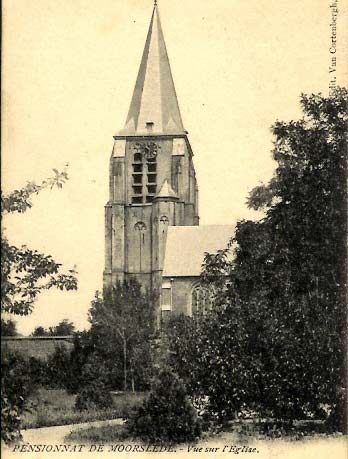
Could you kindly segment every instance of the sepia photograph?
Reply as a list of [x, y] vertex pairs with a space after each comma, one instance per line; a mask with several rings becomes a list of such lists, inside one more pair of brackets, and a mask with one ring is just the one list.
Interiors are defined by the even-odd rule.
[[263, 459], [346, 458], [348, 454], [347, 170], [348, 152], [348, 0], [333, 0], [4, 0], [2, 5], [1, 308], [1, 451], [4, 459], [89, 458], [191, 458], [219, 459], [238, 455]]

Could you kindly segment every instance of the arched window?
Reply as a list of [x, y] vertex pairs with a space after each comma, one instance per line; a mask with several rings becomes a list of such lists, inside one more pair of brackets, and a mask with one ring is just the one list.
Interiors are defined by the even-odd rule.
[[138, 252], [139, 268], [139, 272], [143, 271], [142, 270], [142, 259], [143, 247], [145, 243], [145, 238], [146, 226], [144, 222], [139, 221], [134, 225], [134, 229], [138, 235], [137, 240], [138, 238]]
[[137, 222], [134, 227], [135, 230], [138, 231], [140, 236], [141, 242], [144, 242], [144, 234], [146, 230], [146, 226], [145, 223], [141, 222]]
[[199, 287], [195, 287], [192, 292], [192, 314], [193, 316], [197, 314], [199, 310], [199, 305], [200, 301], [199, 294]]
[[159, 232], [163, 231], [162, 232], [164, 235], [168, 228], [169, 220], [167, 216], [166, 215], [162, 215], [159, 219]]
[[169, 223], [168, 217], [166, 215], [162, 215], [164, 216], [161, 216], [159, 221], [161, 221], [159, 222], [165, 225]]
[[203, 315], [207, 313], [212, 307], [212, 292], [206, 287], [199, 285], [195, 285], [192, 290], [191, 299], [191, 305], [192, 315]]

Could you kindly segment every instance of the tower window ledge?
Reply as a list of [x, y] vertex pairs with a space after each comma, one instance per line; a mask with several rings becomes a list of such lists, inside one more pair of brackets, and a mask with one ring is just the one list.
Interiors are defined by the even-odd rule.
[[148, 202], [144, 203], [130, 203], [129, 206], [132, 207], [136, 207], [151, 206], [152, 204], [152, 202]]

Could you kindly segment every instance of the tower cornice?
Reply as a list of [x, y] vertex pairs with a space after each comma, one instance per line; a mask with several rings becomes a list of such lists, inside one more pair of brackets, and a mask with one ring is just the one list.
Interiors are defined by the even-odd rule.
[[153, 133], [145, 135], [126, 135], [118, 134], [113, 136], [115, 141], [120, 140], [138, 141], [145, 140], [151, 140], [155, 141], [160, 140], [169, 140], [179, 138], [184, 138], [190, 155], [194, 157], [193, 151], [188, 137], [188, 133], [186, 130], [185, 133], [169, 134], [155, 134]]

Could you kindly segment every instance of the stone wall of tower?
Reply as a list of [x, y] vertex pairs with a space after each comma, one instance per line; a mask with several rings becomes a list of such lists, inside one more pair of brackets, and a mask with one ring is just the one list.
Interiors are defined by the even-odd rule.
[[[175, 198], [168, 197], [156, 198], [150, 203], [133, 203], [134, 191], [134, 156], [138, 150], [136, 145], [140, 142], [149, 141], [148, 137], [116, 137], [110, 162], [109, 191], [109, 200], [105, 208], [105, 258], [104, 287], [114, 285], [117, 281], [132, 277], [136, 278], [143, 286], [155, 290], [160, 290], [167, 230], [168, 225], [195, 225], [199, 223], [198, 212], [198, 192], [196, 179], [189, 142], [185, 136], [180, 137], [168, 136], [152, 136], [150, 140], [156, 142], [158, 147], [157, 162], [157, 194], [166, 179], [176, 195]], [[146, 200], [147, 186], [147, 163], [143, 159], [142, 168], [142, 181], [143, 199]]]
[[172, 164], [172, 184], [173, 188], [179, 196], [179, 200], [184, 203], [184, 219], [179, 225], [197, 225], [199, 222], [198, 214], [197, 185], [196, 176], [192, 158], [192, 154], [189, 143], [186, 137], [173, 139]]
[[184, 203], [178, 201], [178, 199], [168, 198], [159, 198], [154, 201], [152, 208], [152, 270], [153, 274], [162, 272], [165, 253], [165, 248], [168, 226], [180, 226], [184, 220]]
[[115, 143], [109, 165], [109, 200], [105, 207], [105, 267], [103, 277], [103, 281], [104, 289], [112, 286], [118, 281], [123, 281], [125, 272], [125, 160], [124, 156], [125, 150], [125, 142]]

